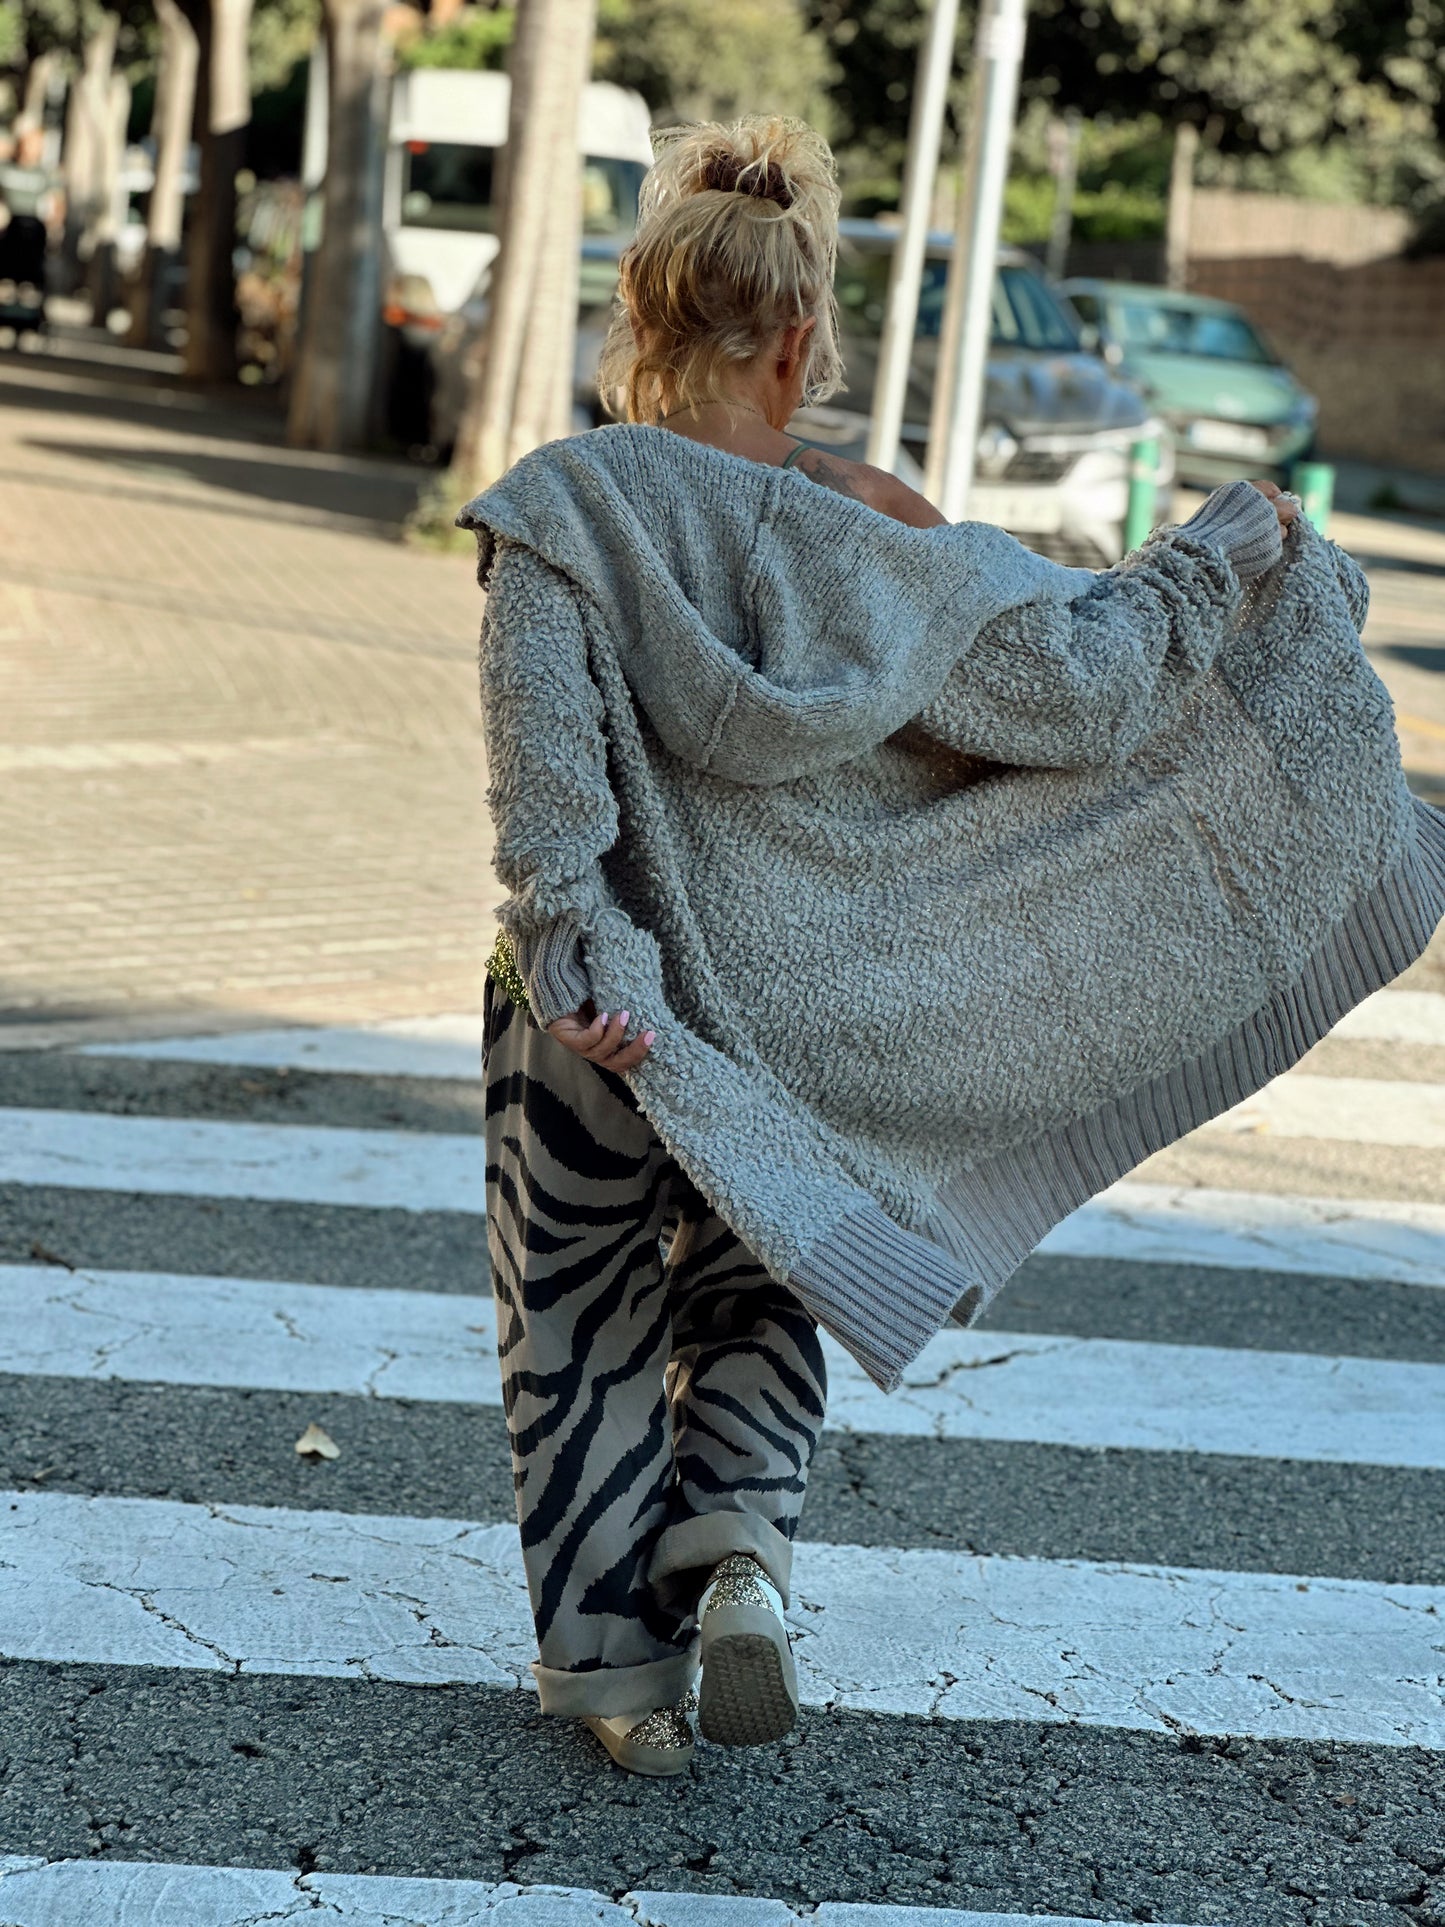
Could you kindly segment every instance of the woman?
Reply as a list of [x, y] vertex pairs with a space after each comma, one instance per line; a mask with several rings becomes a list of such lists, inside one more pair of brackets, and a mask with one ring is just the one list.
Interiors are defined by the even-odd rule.
[[820, 1324], [886, 1389], [944, 1321], [970, 1323], [1049, 1225], [1135, 1162], [1279, 1072], [1355, 1001], [1413, 960], [1445, 906], [1445, 832], [1402, 788], [1388, 705], [1358, 650], [1364, 580], [1270, 485], [1231, 484], [1111, 572], [1060, 569], [983, 525], [951, 525], [897, 478], [806, 446], [786, 425], [841, 384], [832, 293], [838, 199], [827, 145], [799, 123], [759, 118], [671, 135], [647, 183], [601, 374], [627, 421], [534, 453], [459, 518], [478, 532], [487, 597], [481, 677], [505, 933], [488, 973], [486, 1042], [489, 1233], [504, 1387], [543, 1710], [583, 1718], [619, 1765], [657, 1775], [686, 1769], [695, 1737], [758, 1745], [789, 1730], [799, 1696], [783, 1615], [802, 1498], [827, 1399]]

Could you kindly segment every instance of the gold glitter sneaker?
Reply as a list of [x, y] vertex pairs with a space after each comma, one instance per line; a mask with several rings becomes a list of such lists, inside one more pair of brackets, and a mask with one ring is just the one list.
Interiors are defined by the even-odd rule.
[[681, 1773], [691, 1765], [694, 1743], [693, 1718], [698, 1706], [697, 1696], [691, 1689], [681, 1701], [640, 1716], [583, 1716], [583, 1723], [597, 1736], [615, 1762], [631, 1772], [656, 1777]]
[[757, 1560], [739, 1552], [721, 1560], [697, 1605], [701, 1637], [700, 1728], [705, 1738], [725, 1746], [755, 1746], [778, 1740], [795, 1726], [798, 1713], [797, 1680], [780, 1595]]

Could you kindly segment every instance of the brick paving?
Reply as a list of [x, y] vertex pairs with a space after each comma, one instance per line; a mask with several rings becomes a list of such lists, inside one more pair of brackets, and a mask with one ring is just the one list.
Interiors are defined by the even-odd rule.
[[[5, 693], [0, 720], [0, 1039], [15, 1044], [285, 1020], [334, 1022], [475, 1008], [498, 891], [490, 872], [474, 662], [479, 599], [469, 561], [407, 549], [397, 531], [417, 478], [394, 465], [303, 456], [280, 447], [270, 424], [164, 388], [141, 390], [12, 359], [0, 365], [0, 637]], [[1340, 537], [1377, 560], [1372, 638], [1387, 645], [1381, 664], [1398, 696], [1413, 779], [1445, 792], [1445, 704], [1438, 655], [1445, 532], [1341, 517]], [[1418, 979], [1445, 988], [1434, 956]]]
[[107, 1033], [271, 1019], [331, 1021], [473, 1007], [496, 888], [489, 871], [475, 669], [479, 597], [468, 560], [410, 551], [396, 536], [409, 487], [389, 466], [321, 462], [249, 436], [248, 421], [130, 402], [109, 410], [106, 386], [7, 369], [0, 376], [0, 640], [8, 695], [0, 714], [0, 996], [9, 1042], [38, 1041], [36, 1029]]

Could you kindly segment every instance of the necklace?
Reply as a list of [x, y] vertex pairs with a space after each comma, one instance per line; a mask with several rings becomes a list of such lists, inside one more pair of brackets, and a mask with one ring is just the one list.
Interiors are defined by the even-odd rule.
[[659, 425], [669, 421], [684, 413], [695, 413], [699, 408], [716, 405], [726, 406], [754, 416], [758, 419], [764, 420], [765, 424], [771, 426], [762, 411], [740, 402], [732, 402], [710, 399], [703, 402], [691, 405], [686, 408], [672, 411], [668, 414], [659, 418]]

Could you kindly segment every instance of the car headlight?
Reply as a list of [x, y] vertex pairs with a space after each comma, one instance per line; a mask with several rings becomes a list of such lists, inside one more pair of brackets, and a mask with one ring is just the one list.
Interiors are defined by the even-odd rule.
[[990, 422], [984, 425], [976, 446], [977, 471], [981, 476], [996, 478], [1004, 474], [1019, 451], [1019, 443], [1004, 423]]

